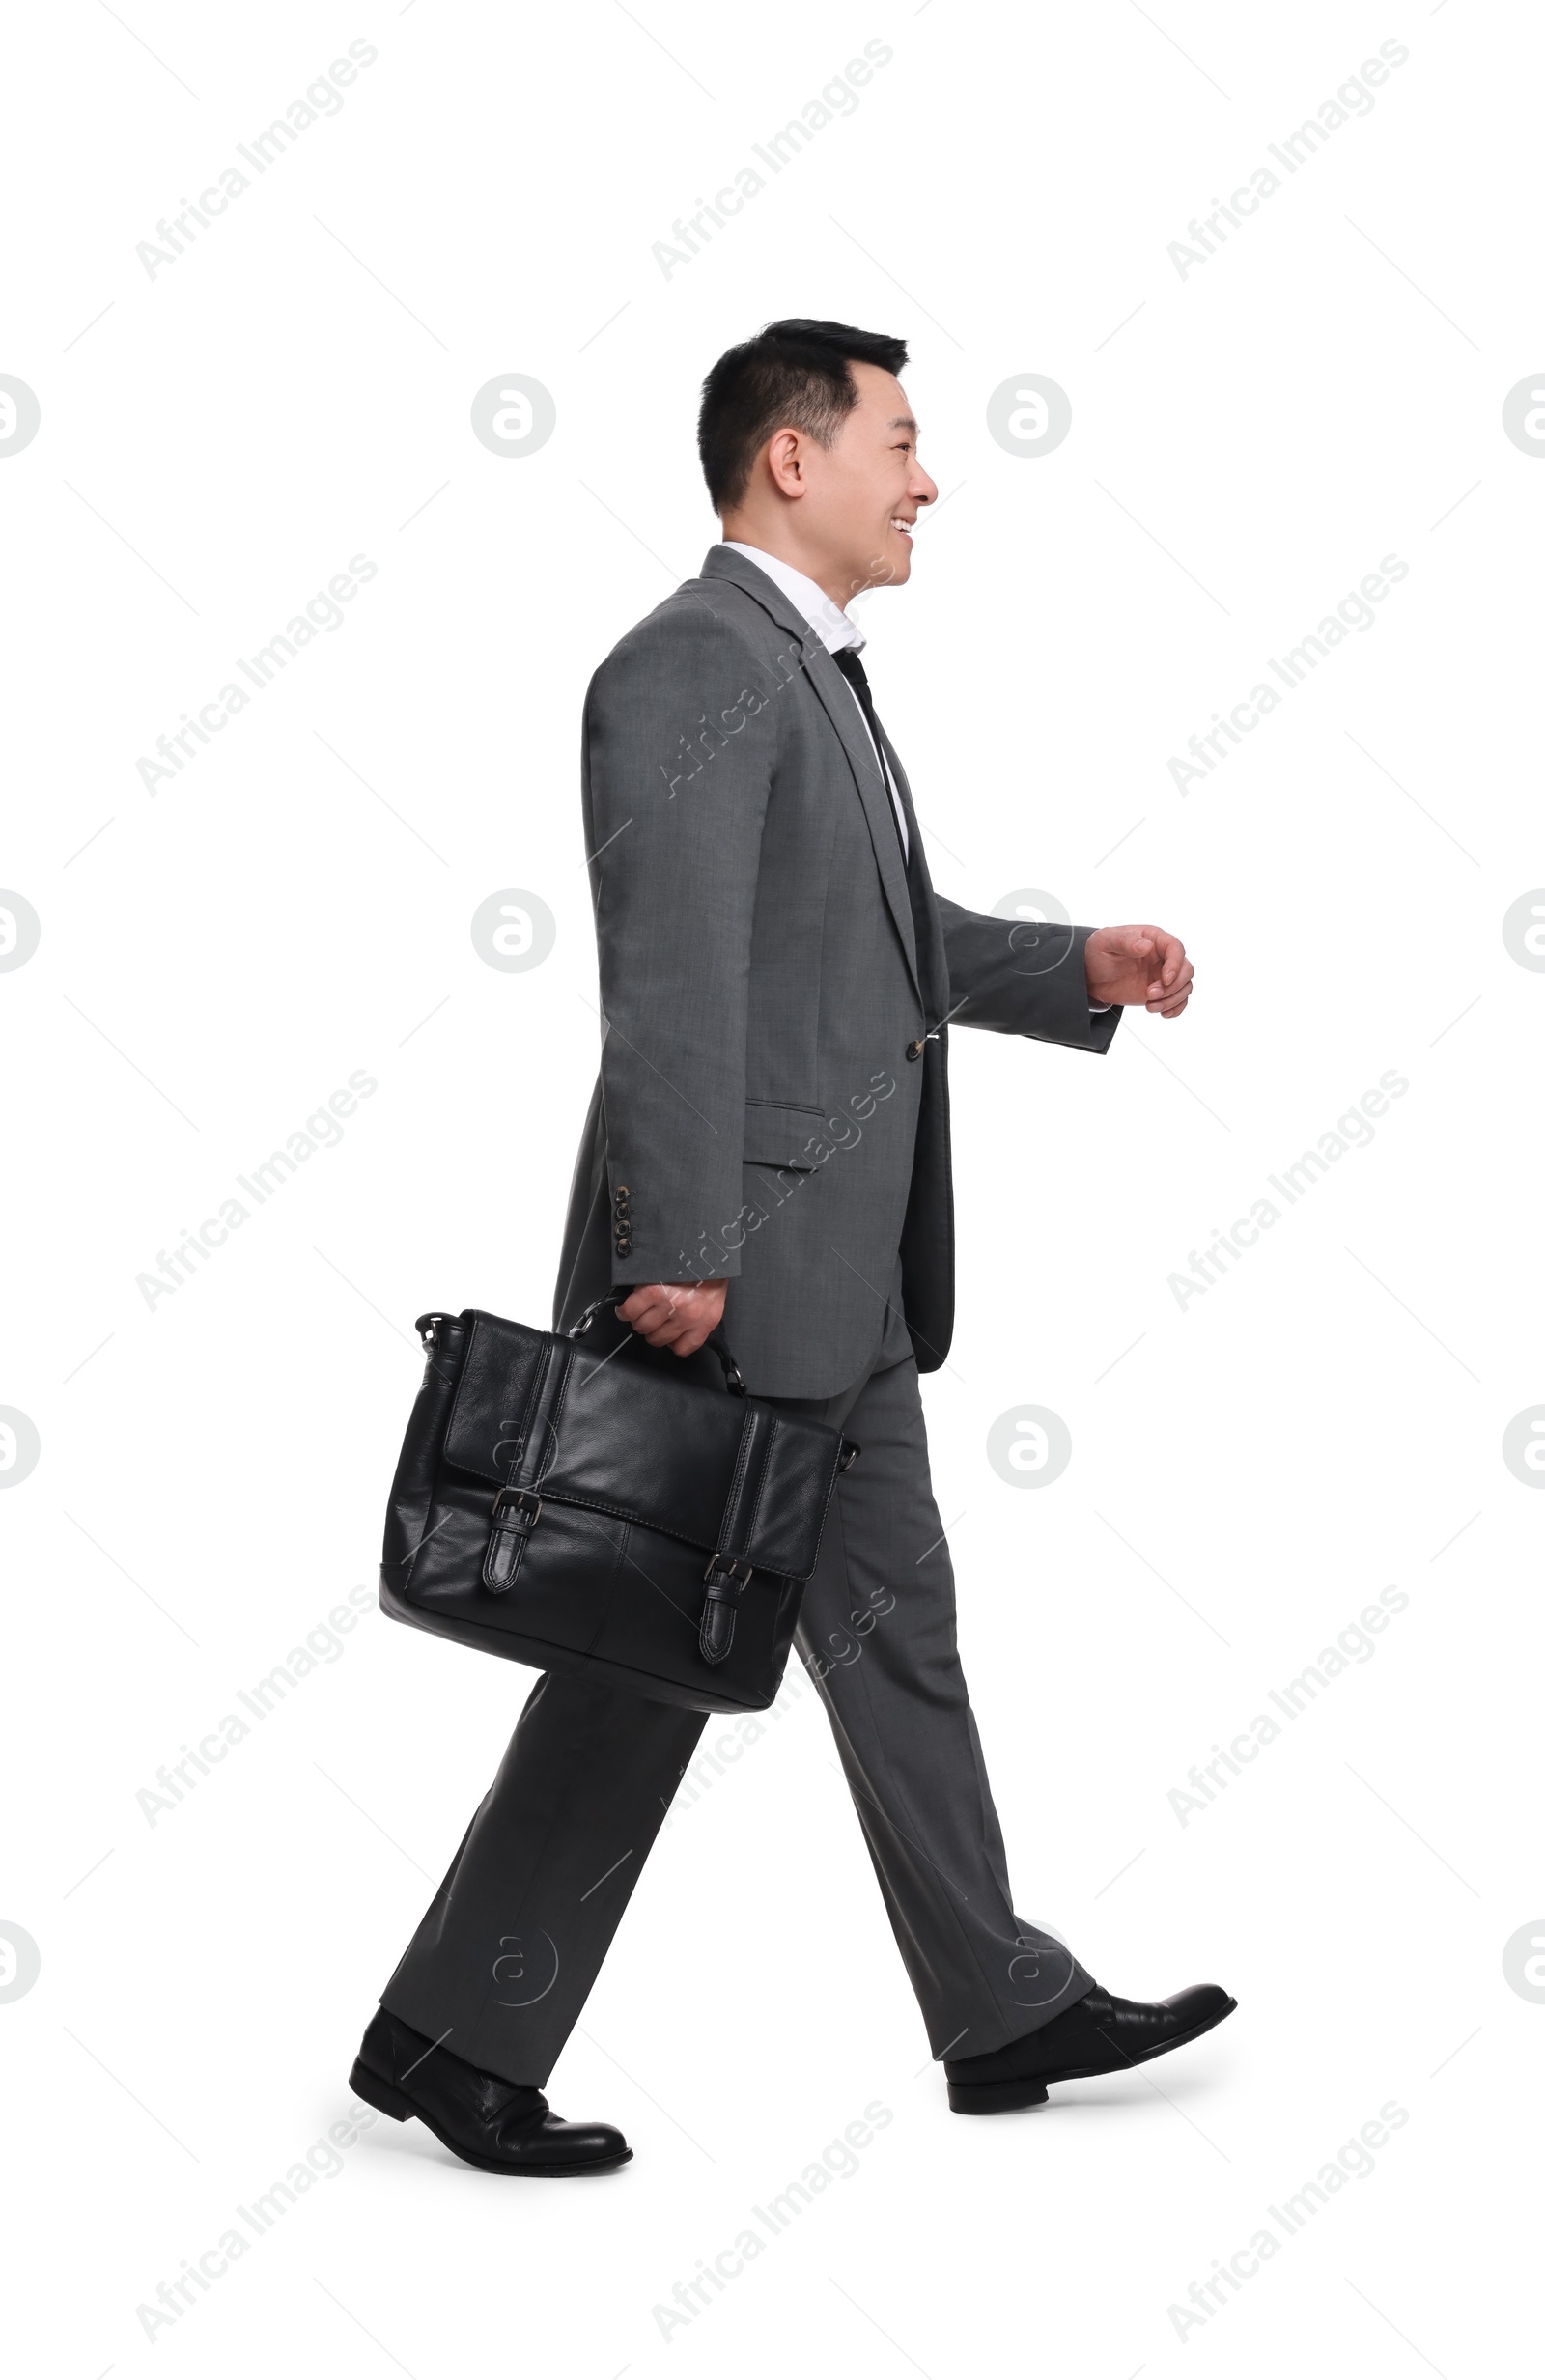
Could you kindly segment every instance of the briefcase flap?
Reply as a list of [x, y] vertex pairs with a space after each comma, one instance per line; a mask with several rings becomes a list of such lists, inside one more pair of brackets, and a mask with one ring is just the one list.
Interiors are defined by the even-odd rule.
[[709, 1555], [721, 1548], [727, 1508], [734, 1501], [728, 1549], [739, 1562], [801, 1581], [812, 1573], [843, 1442], [838, 1432], [756, 1400], [729, 1394], [631, 1361], [627, 1344], [606, 1357], [568, 1339], [475, 1311], [466, 1317], [472, 1326], [445, 1440], [446, 1461], [495, 1485], [507, 1483], [519, 1456], [520, 1479], [543, 1498], [596, 1509], [698, 1546]]

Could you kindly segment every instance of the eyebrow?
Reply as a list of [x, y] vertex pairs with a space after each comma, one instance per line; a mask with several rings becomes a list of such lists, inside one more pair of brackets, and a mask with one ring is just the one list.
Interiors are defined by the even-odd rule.
[[903, 428], [915, 432], [917, 428], [917, 423], [911, 415], [895, 417], [886, 425], [890, 429]]

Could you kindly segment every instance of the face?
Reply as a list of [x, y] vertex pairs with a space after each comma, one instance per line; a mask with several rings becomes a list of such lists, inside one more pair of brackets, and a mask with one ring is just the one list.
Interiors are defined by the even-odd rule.
[[780, 458], [775, 451], [789, 434], [779, 434], [769, 460], [778, 477], [780, 461], [803, 484], [798, 522], [801, 541], [824, 567], [814, 574], [843, 607], [865, 587], [904, 583], [910, 575], [913, 550], [912, 527], [923, 506], [937, 500], [938, 488], [916, 461], [917, 426], [899, 379], [877, 367], [859, 362], [849, 366], [859, 398], [829, 449], [798, 435], [798, 454]]

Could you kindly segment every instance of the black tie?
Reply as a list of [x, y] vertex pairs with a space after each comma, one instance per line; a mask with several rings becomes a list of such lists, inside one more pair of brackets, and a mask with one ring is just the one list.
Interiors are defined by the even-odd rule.
[[881, 733], [868, 681], [859, 654], [852, 646], [835, 650], [831, 658], [856, 693], [873, 740], [876, 753], [880, 760], [882, 784], [887, 808], [890, 812], [905, 868], [908, 860], [907, 847], [903, 841], [900, 821], [888, 781], [888, 769], [884, 760]]

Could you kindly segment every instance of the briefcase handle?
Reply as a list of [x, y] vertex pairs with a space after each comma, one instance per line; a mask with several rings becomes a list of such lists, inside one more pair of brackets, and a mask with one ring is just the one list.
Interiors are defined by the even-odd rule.
[[[719, 1327], [703, 1343], [716, 1354], [723, 1371], [725, 1387], [731, 1393], [744, 1398], [747, 1393], [746, 1386]], [[585, 1333], [598, 1314], [608, 1307], [616, 1307], [630, 1297], [637, 1283], [609, 1291], [587, 1306], [566, 1334], [573, 1340]]]

